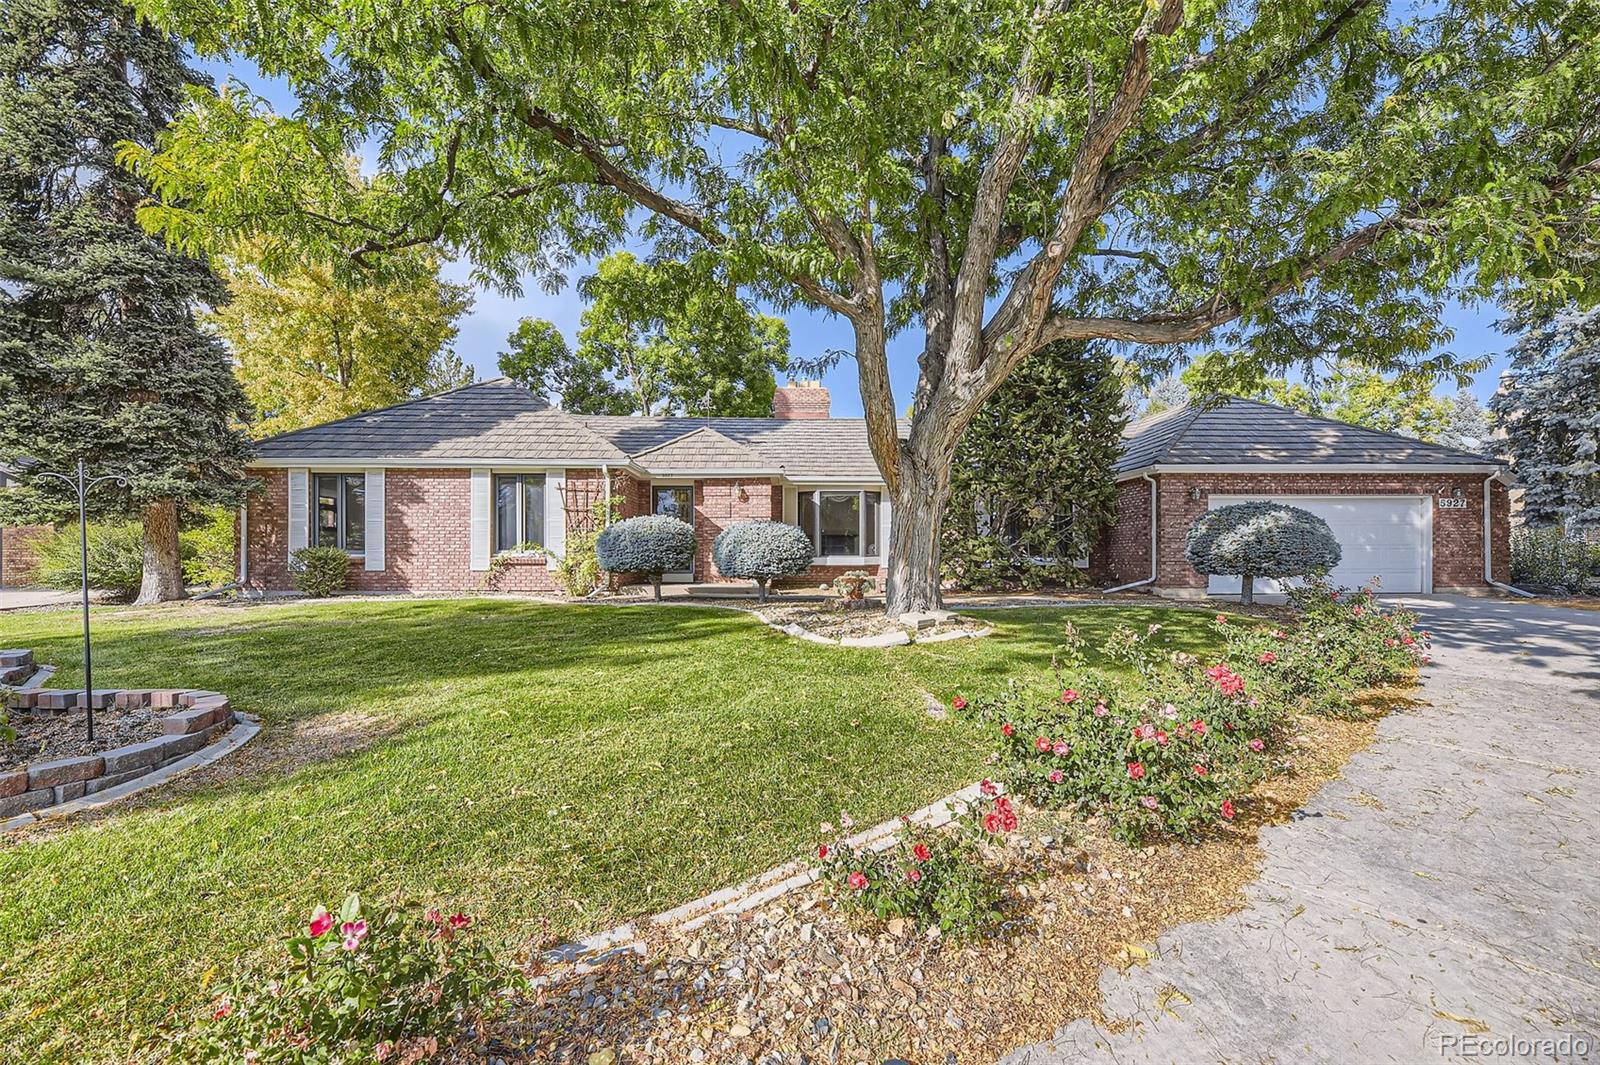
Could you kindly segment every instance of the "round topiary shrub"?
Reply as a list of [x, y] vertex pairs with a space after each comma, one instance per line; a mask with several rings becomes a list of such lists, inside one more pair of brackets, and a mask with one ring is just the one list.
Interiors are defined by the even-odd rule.
[[1194, 522], [1187, 540], [1185, 558], [1203, 574], [1239, 575], [1241, 579], [1241, 603], [1252, 603], [1254, 577], [1286, 578], [1329, 570], [1339, 563], [1343, 551], [1327, 521], [1301, 508], [1274, 502], [1248, 502], [1224, 506], [1207, 512]]
[[755, 580], [759, 599], [765, 602], [770, 581], [775, 578], [803, 573], [811, 566], [815, 553], [812, 543], [803, 530], [796, 526], [769, 520], [752, 520], [732, 525], [718, 536], [713, 546], [713, 558], [719, 571], [729, 577]]
[[696, 545], [694, 529], [691, 525], [676, 518], [660, 515], [627, 518], [606, 526], [595, 540], [594, 550], [599, 566], [607, 572], [647, 576], [651, 580], [656, 601], [661, 599], [661, 577], [664, 572], [686, 570], [692, 565]]

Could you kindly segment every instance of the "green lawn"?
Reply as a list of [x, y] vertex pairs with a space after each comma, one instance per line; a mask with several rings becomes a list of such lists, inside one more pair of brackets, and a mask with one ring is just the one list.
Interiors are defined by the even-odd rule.
[[[797, 855], [843, 806], [866, 825], [923, 804], [981, 775], [980, 744], [967, 723], [929, 719], [919, 692], [980, 691], [1019, 669], [1045, 665], [1067, 615], [1095, 642], [1118, 623], [1166, 622], [1177, 646], [1202, 651], [1210, 639], [1204, 613], [1101, 608], [995, 611], [996, 637], [882, 650], [828, 648], [788, 638], [739, 613], [688, 607], [556, 607], [496, 599], [97, 612], [96, 684], [219, 689], [266, 724], [257, 754], [295, 747], [314, 756], [290, 768], [263, 768], [223, 786], [173, 786], [113, 815], [27, 842], [0, 842], [0, 1060], [127, 1057], [162, 1019], [194, 1008], [205, 974], [270, 941], [320, 902], [333, 904], [350, 889], [439, 900], [478, 913], [508, 944], [525, 945], [542, 934], [573, 935], [674, 905]], [[0, 646], [30, 647], [60, 668], [55, 686], [81, 681], [74, 613], [0, 614]], [[337, 749], [354, 734], [371, 739], [363, 750]]]

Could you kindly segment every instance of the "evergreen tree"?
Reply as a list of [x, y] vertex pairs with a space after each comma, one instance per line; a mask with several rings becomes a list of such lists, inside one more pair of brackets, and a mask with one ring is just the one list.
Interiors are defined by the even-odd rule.
[[[195, 305], [218, 302], [224, 290], [205, 262], [171, 250], [139, 228], [134, 211], [149, 192], [144, 183], [116, 163], [122, 141], [148, 147], [187, 98], [184, 84], [206, 80], [187, 64], [178, 39], [143, 22], [119, 0], [10, 0], [0, 8], [0, 461], [30, 458], [39, 470], [71, 470], [81, 458], [93, 472], [126, 474], [127, 489], [102, 484], [92, 497], [97, 513], [135, 513], [144, 525], [144, 564], [140, 603], [183, 596], [178, 536], [181, 511], [197, 505], [237, 501], [248, 443], [235, 424], [248, 410], [223, 346], [196, 327]], [[75, 511], [75, 502], [56, 482], [22, 474], [23, 490], [6, 494], [9, 509], [56, 520]]]
[[1492, 454], [1494, 450], [1493, 431], [1488, 414], [1471, 391], [1461, 387], [1447, 404], [1444, 427], [1438, 438], [1438, 442], [1447, 446], [1481, 454]]
[[1536, 525], [1560, 523], [1573, 532], [1600, 528], [1600, 307], [1586, 311], [1572, 309], [1523, 323], [1526, 331], [1510, 350], [1511, 366], [1490, 408], [1503, 431], [1515, 474], [1526, 490], [1523, 502], [1525, 520]]
[[1075, 562], [1084, 557], [1114, 512], [1116, 491], [1111, 472], [1126, 421], [1123, 373], [1098, 345], [1062, 342], [1046, 347], [1022, 364], [985, 403], [966, 432], [952, 467], [952, 495], [942, 528], [940, 551], [945, 575], [960, 586], [1036, 586], [1045, 583], [1076, 583], [1082, 575]]

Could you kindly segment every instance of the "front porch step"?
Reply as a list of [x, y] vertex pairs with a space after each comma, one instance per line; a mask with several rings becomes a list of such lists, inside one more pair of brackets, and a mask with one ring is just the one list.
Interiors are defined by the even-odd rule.
[[757, 598], [758, 593], [756, 587], [752, 584], [703, 583], [683, 585], [685, 595], [700, 598], [710, 597], [721, 598]]

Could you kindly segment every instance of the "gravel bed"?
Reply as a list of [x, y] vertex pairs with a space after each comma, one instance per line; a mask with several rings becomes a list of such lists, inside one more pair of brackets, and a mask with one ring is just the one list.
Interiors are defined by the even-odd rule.
[[160, 736], [162, 731], [161, 719], [175, 711], [146, 708], [114, 709], [95, 710], [95, 737], [92, 744], [87, 739], [86, 714], [82, 711], [8, 710], [8, 724], [16, 733], [15, 739], [8, 743], [0, 742], [0, 769], [12, 769], [43, 761], [97, 753]]

